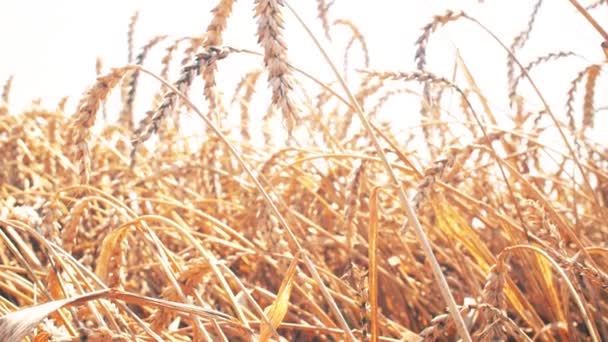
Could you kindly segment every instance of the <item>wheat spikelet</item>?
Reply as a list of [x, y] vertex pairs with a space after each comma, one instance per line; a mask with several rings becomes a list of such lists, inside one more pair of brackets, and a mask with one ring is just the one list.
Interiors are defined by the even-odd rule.
[[[97, 77], [100, 77], [103, 73], [103, 61], [101, 57], [97, 57], [96, 59], [95, 68], [95, 72]], [[102, 110], [101, 108], [102, 113], [102, 117], [105, 122], [107, 118], [107, 111], [106, 104], [105, 100], [102, 104]]]
[[[513, 53], [517, 50], [523, 48], [523, 47], [529, 39], [529, 36], [534, 26], [535, 21], [543, 0], [537, 0], [529, 17], [526, 28], [516, 36], [512, 42], [509, 50]], [[515, 61], [513, 56], [509, 55], [507, 59], [507, 69], [508, 85], [512, 90], [514, 83], [514, 69]]]
[[258, 26], [257, 30], [258, 42], [264, 50], [264, 61], [266, 69], [268, 73], [268, 83], [272, 90], [272, 104], [281, 110], [290, 136], [298, 119], [295, 107], [290, 97], [290, 93], [292, 89], [291, 72], [286, 59], [287, 47], [285, 43], [282, 39], [281, 31], [283, 27], [283, 20], [281, 12], [283, 5], [283, 0], [255, 0], [255, 16], [257, 20]]
[[79, 171], [80, 183], [84, 184], [88, 184], [90, 179], [90, 166], [91, 159], [89, 154], [88, 141], [91, 129], [95, 123], [96, 115], [102, 102], [106, 99], [110, 92], [120, 81], [128, 70], [127, 68], [117, 68], [112, 70], [107, 74], [98, 78], [96, 83], [87, 91], [85, 95], [80, 101], [78, 105], [77, 111], [73, 116], [67, 131], [67, 145], [73, 147], [72, 158], [79, 166]]
[[515, 338], [516, 341], [522, 341], [531, 342], [533, 341], [513, 320], [498, 309], [492, 306], [483, 304], [485, 305], [479, 305], [479, 314], [484, 316], [491, 315], [497, 319], [491, 324], [486, 326], [474, 335], [476, 341], [487, 342], [510, 340], [509, 337]]
[[[149, 316], [150, 328], [156, 333], [161, 334], [171, 322], [175, 316], [175, 313], [171, 311], [164, 308], [158, 308]], [[172, 297], [178, 297], [173, 294], [171, 287], [165, 287], [161, 293], [160, 297], [167, 300], [172, 300]], [[174, 299], [177, 300], [177, 298]]]
[[419, 334], [422, 338], [422, 342], [428, 342], [441, 341], [445, 340], [448, 336], [450, 330], [453, 330], [453, 322], [450, 316], [446, 314], [442, 314], [433, 318], [429, 326], [423, 330]]
[[378, 113], [385, 104], [392, 98], [399, 95], [411, 93], [410, 91], [402, 89], [395, 90], [391, 90], [387, 91], [383, 94], [377, 99], [375, 104], [369, 108], [368, 113], [369, 117], [372, 118], [376, 117]]
[[[133, 162], [137, 147], [147, 140], [153, 133], [157, 132], [163, 120], [171, 113], [172, 113], [178, 102], [178, 95], [170, 90], [164, 95], [162, 104], [150, 115], [147, 115], [140, 123], [139, 127], [134, 131], [132, 139], [132, 153], [131, 158]], [[226, 49], [212, 48], [207, 51], [197, 55], [193, 64], [183, 67], [180, 78], [175, 83], [175, 87], [181, 92], [185, 92], [190, 86], [195, 76], [200, 73], [203, 68], [219, 59], [223, 59], [229, 54], [230, 50]]]
[[[169, 73], [172, 60], [175, 52], [178, 48], [181, 43], [185, 41], [199, 40], [198, 38], [186, 37], [182, 37], [174, 40], [171, 44], [166, 47], [164, 56], [160, 60], [162, 68], [159, 74], [160, 77], [166, 80], [170, 79]], [[162, 98], [167, 89], [166, 85], [162, 84], [158, 92], [154, 95], [153, 102], [153, 107], [158, 106], [162, 100]]]
[[592, 3], [586, 6], [585, 8], [586, 10], [590, 10], [595, 9], [603, 5], [604, 5], [608, 4], [608, 1], [606, 0], [597, 0]]
[[368, 270], [357, 265], [355, 262], [351, 261], [348, 265], [345, 273], [341, 278], [354, 290], [356, 303], [358, 308], [358, 319], [364, 342], [369, 340], [368, 332], [369, 328], [369, 310], [370, 312], [369, 303]]
[[191, 61], [193, 57], [199, 49], [204, 43], [204, 37], [191, 37], [193, 38], [189, 39], [190, 44], [183, 52], [183, 56], [181, 61], [181, 65], [182, 67], [187, 65], [192, 62]]
[[450, 159], [443, 159], [437, 160], [434, 164], [434, 166], [425, 170], [423, 180], [419, 184], [417, 188], [417, 192], [414, 197], [412, 205], [415, 210], [419, 210], [422, 204], [424, 199], [428, 198], [433, 187], [437, 180], [441, 178], [444, 172], [453, 165], [454, 161], [453, 154]]
[[[125, 83], [124, 94], [124, 102], [119, 117], [119, 124], [121, 125], [130, 131], [133, 127], [133, 105], [135, 98], [137, 87], [137, 83], [140, 72], [139, 70], [132, 70], [129, 74]], [[168, 36], [164, 35], [160, 35], [154, 37], [143, 46], [140, 52], [135, 59], [135, 65], [143, 65], [146, 57], [151, 49], [156, 45], [164, 40]]]
[[[456, 85], [443, 77], [440, 77], [429, 72], [422, 70], [411, 72], [372, 71], [362, 70], [361, 72], [368, 75], [368, 77], [372, 76], [381, 81], [393, 80], [394, 81], [400, 80], [405, 81], [416, 81], [424, 84], [422, 112], [422, 118], [426, 118], [426, 109], [429, 105], [430, 101], [430, 97], [427, 98], [430, 92], [430, 87], [431, 85], [439, 87], [440, 89], [445, 88], [450, 88], [455, 90], [462, 95], [461, 99], [466, 102], [466, 106], [470, 108], [470, 105], [465, 92]], [[428, 142], [431, 137], [426, 131], [425, 136]], [[442, 94], [439, 91], [439, 96]]]
[[371, 75], [381, 80], [398, 80], [409, 81], [430, 82], [449, 85], [451, 82], [444, 78], [425, 71], [404, 72], [382, 71], [371, 71], [363, 70], [362, 73]]
[[597, 70], [593, 72], [595, 73], [599, 72], [598, 68], [601, 66], [595, 64], [587, 66], [584, 70], [579, 72], [575, 78], [571, 82], [570, 88], [567, 93], [566, 109], [566, 115], [568, 119], [568, 125], [571, 131], [576, 131], [576, 121], [574, 117], [574, 103], [578, 85], [586, 75], [588, 75], [591, 70]]
[[218, 5], [212, 9], [213, 16], [211, 21], [207, 28], [205, 46], [219, 46], [223, 44], [223, 32], [226, 28], [227, 24], [227, 20], [231, 13], [234, 2], [234, 0], [219, 0]]
[[507, 304], [506, 297], [504, 293], [505, 281], [506, 283], [504, 264], [498, 263], [491, 267], [486, 278], [486, 282], [483, 289], [482, 298], [483, 302], [493, 306], [500, 310], [504, 310]]
[[237, 101], [237, 95], [241, 88], [245, 88], [244, 94], [238, 99], [239, 105], [241, 110], [240, 133], [243, 138], [248, 140], [250, 137], [248, 130], [250, 117], [249, 112], [249, 106], [255, 90], [255, 86], [259, 77], [261, 74], [261, 70], [256, 70], [246, 74], [240, 81], [237, 85], [232, 101], [233, 102]]
[[[187, 40], [190, 44], [182, 52], [182, 58], [180, 64], [182, 69], [192, 63], [196, 58], [197, 53], [201, 50], [205, 40], [204, 35], [199, 36], [201, 37], [191, 37]], [[188, 95], [190, 84], [181, 89], [183, 94]], [[163, 96], [169, 90], [164, 86], [160, 88], [163, 92]], [[179, 106], [184, 105], [180, 103]], [[204, 54], [204, 51], [200, 52]], [[161, 134], [162, 137], [165, 134]], [[216, 47], [210, 47], [213, 48], [218, 48]]]
[[464, 147], [450, 147], [446, 157], [436, 160], [432, 166], [424, 170], [423, 178], [419, 183], [416, 190], [416, 194], [413, 199], [413, 206], [415, 210], [419, 210], [434, 189], [434, 185], [438, 182], [448, 182], [453, 181], [456, 177], [456, 173], [461, 170], [462, 166], [472, 153], [474, 148], [489, 144], [502, 137], [504, 133], [498, 132], [487, 136], [483, 137], [472, 143]]
[[4, 106], [8, 106], [9, 102], [11, 86], [12, 86], [13, 78], [15, 78], [11, 75], [5, 82], [3, 86], [1, 95], [0, 99], [1, 99], [3, 103], [2, 105]]
[[169, 79], [169, 72], [171, 61], [172, 61], [174, 52], [178, 49], [180, 43], [189, 39], [184, 37], [173, 40], [174, 41], [170, 45], [165, 48], [165, 53], [160, 61], [162, 66], [159, 76], [164, 79]]
[[601, 68], [599, 65], [594, 65], [588, 70], [586, 83], [585, 86], [585, 92], [583, 104], [583, 111], [582, 130], [593, 128], [594, 124], [594, 99], [596, 82], [600, 72]]
[[[363, 81], [358, 91], [354, 94], [356, 99], [363, 105], [365, 105], [368, 99], [379, 92], [385, 85], [384, 80], [379, 80], [375, 83], [371, 83], [371, 78], [369, 82]], [[318, 104], [316, 108], [322, 109]], [[324, 103], [319, 103], [322, 104]]]
[[524, 215], [530, 227], [534, 228], [537, 232], [536, 234], [545, 241], [549, 245], [557, 250], [563, 251], [564, 243], [564, 238], [555, 225], [551, 220], [543, 206], [537, 201], [527, 200], [524, 204]]
[[448, 11], [443, 15], [438, 15], [434, 16], [432, 21], [428, 24], [424, 26], [422, 30], [423, 32], [416, 41], [416, 48], [415, 59], [417, 63], [417, 69], [421, 70], [425, 68], [426, 62], [426, 50], [428, 42], [432, 33], [438, 29], [439, 27], [444, 26], [450, 22], [454, 22], [462, 18], [468, 18], [467, 14], [461, 11], [459, 12]]
[[60, 203], [56, 195], [43, 205], [42, 210], [42, 218], [40, 226], [41, 231], [43, 235], [51, 241], [55, 243], [60, 243], [60, 231], [61, 227], [60, 220], [63, 216], [63, 213], [65, 209]]
[[[408, 73], [402, 72], [386, 72], [362, 70], [360, 72], [364, 74], [367, 80], [375, 77], [380, 83], [376, 86], [378, 90], [384, 81], [391, 80], [417, 81], [423, 83], [424, 87], [421, 110], [421, 119], [425, 121], [427, 110], [431, 101], [430, 94], [430, 86], [433, 85], [443, 88], [448, 87], [460, 91], [460, 89], [452, 83], [443, 77], [439, 77], [431, 73], [422, 70]], [[425, 127], [423, 130], [427, 143], [429, 143], [431, 138], [430, 132]], [[434, 157], [433, 146], [429, 144], [431, 153]]]
[[328, 40], [331, 40], [329, 20], [328, 17], [328, 13], [329, 9], [335, 1], [331, 1], [328, 5], [325, 0], [317, 0], [317, 16], [321, 21], [321, 22], [323, 29], [325, 35]]
[[135, 11], [131, 17], [129, 22], [127, 34], [127, 61], [128, 63], [132, 63], [133, 59], [133, 48], [134, 44], [133, 41], [136, 23], [137, 23], [139, 16], [139, 12]]
[[11, 87], [13, 83], [13, 76], [9, 76], [5, 83], [4, 81], [4, 85], [2, 88], [2, 93], [0, 97], [0, 100], [2, 100], [2, 102], [0, 105], [0, 115], [4, 115], [4, 114], [8, 113], [8, 103], [11, 91]]
[[512, 43], [511, 48], [512, 52], [513, 50], [522, 48], [526, 44], [529, 39], [529, 36], [532, 30], [540, 8], [542, 4], [543, 0], [538, 0], [533, 7], [532, 13], [529, 15], [527, 24], [526, 28], [520, 34], [515, 37]]
[[[551, 61], [555, 61], [564, 58], [573, 56], [577, 56], [575, 52], [569, 51], [561, 51], [557, 52], [554, 52], [538, 57], [532, 61], [527, 64], [524, 68], [526, 72], [530, 72], [533, 68]], [[512, 104], [514, 101], [519, 83], [524, 77], [523, 72], [516, 76], [510, 86], [509, 93], [509, 97]]]
[[481, 326], [485, 328], [474, 336], [481, 341], [487, 341], [504, 340], [506, 337], [501, 323], [502, 319], [502, 315], [500, 311], [505, 309], [507, 304], [506, 297], [504, 293], [504, 289], [506, 281], [505, 274], [505, 265], [500, 262], [492, 266], [488, 272], [482, 294], [482, 302], [496, 310], [481, 309], [479, 310], [481, 318]]
[[[223, 45], [223, 32], [226, 28], [227, 24], [227, 20], [231, 13], [234, 2], [234, 0], [220, 0], [217, 6], [212, 11], [213, 15], [210, 23], [207, 28], [206, 35], [206, 39], [203, 47], [206, 48]], [[212, 63], [203, 70], [202, 75], [205, 82], [204, 89], [205, 98], [209, 101], [209, 109], [211, 113], [214, 113], [216, 109], [218, 100], [215, 88], [215, 73], [217, 69], [216, 63]], [[216, 118], [217, 123], [219, 123], [219, 118]]]
[[62, 246], [67, 250], [70, 250], [74, 247], [78, 233], [78, 228], [80, 223], [83, 219], [89, 206], [89, 201], [85, 199], [82, 199], [77, 202], [74, 205], [70, 210], [69, 215], [66, 220], [67, 221], [62, 230], [61, 233]]
[[357, 40], [360, 44], [364, 55], [364, 65], [367, 69], [369, 67], [370, 59], [368, 47], [365, 38], [359, 29], [352, 21], [345, 19], [338, 19], [333, 22], [332, 26], [345, 26], [352, 32], [352, 36], [347, 45], [344, 52], [343, 62], [344, 66], [344, 74], [345, 80], [347, 77], [349, 51]]
[[204, 276], [208, 274], [211, 270], [211, 267], [207, 261], [203, 258], [197, 258], [189, 261], [178, 277], [178, 281], [179, 281], [183, 288], [184, 294], [189, 295], [193, 295], [196, 288], [202, 281]]
[[59, 113], [59, 114], [63, 115], [64, 110], [65, 112], [65, 107], [66, 103], [69, 98], [68, 96], [65, 96], [61, 98], [57, 104], [56, 108]]

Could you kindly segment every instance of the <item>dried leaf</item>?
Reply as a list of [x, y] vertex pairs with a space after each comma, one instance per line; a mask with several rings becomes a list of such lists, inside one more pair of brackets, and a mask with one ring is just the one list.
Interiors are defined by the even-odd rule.
[[94, 292], [94, 293], [72, 298], [53, 301], [9, 313], [0, 318], [0, 341], [20, 341], [27, 335], [31, 333], [42, 320], [52, 313], [65, 306], [92, 299], [100, 295], [100, 292]]
[[283, 320], [287, 312], [293, 283], [295, 277], [296, 267], [298, 263], [297, 255], [291, 263], [286, 273], [286, 275], [280, 287], [275, 300], [271, 305], [264, 310], [265, 313], [268, 317], [272, 327], [270, 327], [266, 324], [261, 325], [261, 328], [259, 341], [268, 341], [274, 329], [275, 331]]

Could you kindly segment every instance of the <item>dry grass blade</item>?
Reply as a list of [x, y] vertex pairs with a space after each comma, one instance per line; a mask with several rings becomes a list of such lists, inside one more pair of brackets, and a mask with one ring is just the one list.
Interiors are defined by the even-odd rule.
[[108, 291], [98, 291], [100, 292], [85, 295], [78, 297], [53, 301], [43, 304], [23, 309], [7, 314], [0, 318], [0, 340], [5, 341], [20, 341], [33, 331], [40, 322], [42, 320], [50, 314], [67, 305], [71, 305], [98, 298]]
[[346, 206], [344, 210], [344, 218], [345, 222], [344, 226], [347, 233], [347, 242], [349, 249], [353, 248], [355, 241], [354, 242], [355, 234], [355, 228], [353, 222], [354, 217], [357, 212], [358, 199], [361, 186], [362, 179], [362, 175], [365, 171], [364, 170], [364, 163], [362, 162], [354, 171], [354, 173], [350, 185], [346, 203]]
[[72, 305], [79, 305], [89, 301], [103, 298], [121, 300], [134, 304], [145, 305], [155, 305], [176, 311], [187, 312], [207, 318], [227, 321], [231, 318], [224, 314], [214, 311], [201, 308], [191, 305], [170, 302], [141, 296], [122, 291], [109, 289], [105, 289], [75, 297], [66, 299], [53, 301], [24, 309], [7, 314], [0, 318], [0, 338], [4, 341], [15, 341], [23, 339], [26, 335], [31, 333], [34, 328], [46, 317], [50, 314], [65, 306]]
[[265, 324], [261, 326], [259, 341], [268, 341], [273, 331], [277, 329], [287, 314], [289, 301], [291, 294], [299, 260], [297, 255], [293, 259], [289, 267], [285, 273], [285, 276], [277, 293], [276, 298], [272, 304], [264, 310], [272, 326]]
[[504, 250], [499, 257], [498, 259], [505, 258], [507, 254], [519, 249], [528, 250], [532, 251], [545, 258], [555, 269], [565, 281], [571, 296], [573, 297], [578, 308], [583, 314], [583, 318], [586, 326], [591, 336], [592, 341], [598, 342], [601, 340], [595, 325], [591, 320], [588, 312], [574, 286], [560, 265], [544, 251], [537, 247], [526, 245], [514, 245], [516, 246], [509, 247]]
[[378, 262], [377, 258], [378, 244], [378, 210], [377, 208], [379, 188], [374, 188], [371, 193], [370, 198], [370, 221], [368, 235], [369, 280], [369, 293], [371, 312], [370, 324], [371, 326], [371, 342], [377, 342], [379, 337], [379, 326], [378, 321], [379, 309], [378, 298], [379, 294], [378, 273]]

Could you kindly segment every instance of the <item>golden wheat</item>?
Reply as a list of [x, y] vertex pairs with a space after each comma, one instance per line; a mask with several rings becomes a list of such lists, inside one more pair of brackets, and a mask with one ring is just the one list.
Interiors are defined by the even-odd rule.
[[[288, 42], [283, 40], [283, 17], [291, 8], [285, 0], [258, 0], [252, 5], [261, 53], [238, 48], [223, 38], [230, 27], [228, 19], [240, 2], [218, 0], [204, 32], [190, 37], [152, 36], [134, 56], [134, 36], [139, 14], [133, 14], [127, 28], [127, 64], [103, 71], [100, 59], [97, 65], [98, 78], [83, 95], [73, 116], [64, 115], [65, 97], [51, 111], [34, 104], [24, 112], [15, 112], [10, 103], [11, 76], [4, 85], [0, 107], [0, 290], [0, 340], [182, 341], [323, 340], [416, 341], [496, 340], [597, 341], [607, 339], [608, 237], [608, 148], [590, 138], [603, 100], [599, 86], [603, 62], [590, 63], [571, 81], [563, 111], [536, 104], [539, 93], [529, 93], [519, 86], [537, 66], [579, 55], [577, 51], [554, 50], [523, 64], [515, 53], [525, 45], [534, 44], [533, 31], [542, 1], [536, 1], [526, 27], [512, 42], [510, 49], [498, 39], [496, 49], [507, 49], [505, 98], [511, 99], [510, 115], [500, 119], [461, 58], [454, 78], [427, 71], [428, 43], [437, 29], [462, 18], [493, 35], [471, 15], [455, 10], [433, 17], [414, 44], [416, 71], [378, 70], [364, 34], [353, 19], [341, 19], [332, 12], [334, 2], [316, 1], [316, 12], [326, 39], [336, 34], [331, 25], [348, 27], [342, 73], [332, 64], [335, 77], [326, 83], [288, 63]], [[425, 112], [420, 125], [404, 131], [392, 121], [383, 121], [390, 99], [419, 98], [420, 108], [399, 108], [407, 113]], [[217, 86], [224, 68], [235, 53], [258, 62], [256, 68], [244, 73], [231, 93]], [[133, 128], [135, 97], [141, 72], [153, 76], [157, 90], [138, 126]], [[205, 122], [192, 141], [183, 134], [177, 116], [194, 113]], [[286, 143], [279, 143], [271, 117], [280, 109], [289, 137]], [[606, 2], [597, 0], [584, 7], [572, 0], [573, 5], [598, 32], [590, 13]], [[152, 48], [163, 49], [158, 73], [143, 66]], [[268, 100], [257, 94], [259, 79], [266, 72], [272, 96]], [[106, 101], [114, 88], [122, 88], [122, 107], [114, 108]], [[355, 62], [349, 53], [355, 41], [362, 45], [363, 59]], [[578, 88], [585, 81], [579, 120], [575, 118]], [[233, 111], [240, 120], [232, 127], [223, 126]], [[551, 130], [560, 132], [558, 143], [544, 139]], [[189, 94], [194, 84], [201, 82], [203, 94]], [[118, 112], [114, 123], [99, 114]], [[348, 75], [355, 86], [348, 90], [343, 79]]]

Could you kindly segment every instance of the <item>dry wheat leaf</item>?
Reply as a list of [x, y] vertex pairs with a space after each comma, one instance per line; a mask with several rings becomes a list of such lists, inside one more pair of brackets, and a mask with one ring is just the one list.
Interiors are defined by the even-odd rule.
[[13, 341], [20, 341], [28, 334], [45, 318], [50, 314], [67, 305], [73, 304], [97, 298], [101, 295], [107, 293], [107, 289], [101, 291], [95, 292], [77, 297], [53, 301], [35, 306], [29, 307], [24, 309], [9, 313], [0, 318], [0, 341], [12, 342]]
[[[488, 272], [491, 265], [496, 262], [494, 257], [484, 241], [480, 239], [479, 235], [466, 221], [451, 204], [446, 201], [439, 198], [433, 198], [431, 202], [437, 218], [437, 225], [445, 234], [458, 241], [464, 246], [477, 262], [484, 272]], [[542, 322], [534, 310], [532, 306], [518, 288], [509, 280], [505, 289], [505, 293], [511, 304], [518, 313], [532, 326], [536, 329], [542, 328]]]
[[259, 341], [268, 341], [273, 330], [277, 329], [286, 315], [289, 303], [290, 296], [293, 285], [293, 282], [295, 277], [296, 267], [298, 263], [298, 257], [296, 256], [292, 261], [287, 271], [286, 276], [280, 287], [275, 300], [272, 305], [271, 305], [264, 310], [265, 314], [268, 315], [269, 320], [273, 327], [270, 327], [266, 324], [262, 324], [261, 328]]

